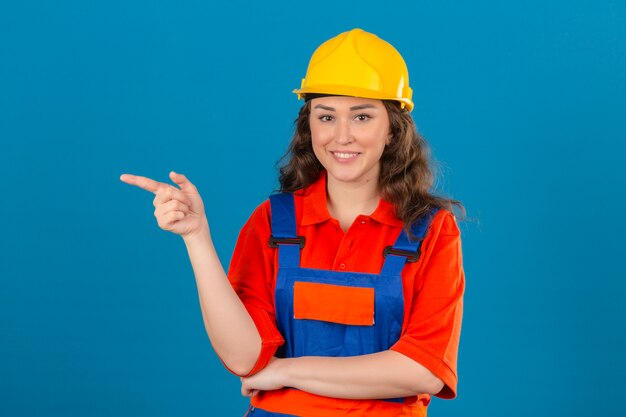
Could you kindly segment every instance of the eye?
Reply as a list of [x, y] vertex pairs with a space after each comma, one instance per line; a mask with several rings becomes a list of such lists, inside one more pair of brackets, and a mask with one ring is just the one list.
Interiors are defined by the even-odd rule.
[[334, 118], [330, 115], [321, 115], [318, 119], [323, 122], [328, 122], [332, 120]]
[[358, 114], [355, 118], [360, 121], [365, 121], [372, 118], [367, 114]]

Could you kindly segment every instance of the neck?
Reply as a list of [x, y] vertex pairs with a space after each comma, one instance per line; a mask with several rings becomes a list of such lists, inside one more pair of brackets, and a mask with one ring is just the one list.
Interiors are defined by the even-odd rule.
[[338, 181], [330, 176], [327, 179], [328, 208], [331, 215], [336, 218], [344, 218], [348, 217], [353, 218], [360, 214], [369, 215], [375, 211], [380, 199], [377, 177], [357, 183], [349, 183]]

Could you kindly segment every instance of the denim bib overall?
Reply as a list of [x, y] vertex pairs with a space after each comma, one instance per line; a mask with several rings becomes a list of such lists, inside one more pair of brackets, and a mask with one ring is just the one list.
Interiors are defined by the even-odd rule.
[[[428, 227], [438, 208], [433, 208], [411, 228], [417, 239], [411, 240], [403, 229], [393, 246], [386, 247], [383, 254], [372, 254], [372, 256], [385, 256], [384, 263], [379, 274], [356, 272], [343, 272], [300, 267], [300, 251], [305, 246], [304, 237], [298, 237], [293, 193], [283, 193], [270, 196], [271, 212], [271, 231], [270, 246], [278, 248], [278, 268], [274, 295], [277, 326], [285, 341], [276, 353], [276, 357], [287, 358], [305, 356], [332, 356], [339, 357], [363, 355], [387, 350], [399, 340], [404, 316], [403, 286], [401, 272], [406, 262], [415, 262], [419, 257], [421, 244]], [[270, 412], [251, 406], [246, 416], [290, 416], [292, 415]], [[403, 403], [403, 397], [382, 400]]]

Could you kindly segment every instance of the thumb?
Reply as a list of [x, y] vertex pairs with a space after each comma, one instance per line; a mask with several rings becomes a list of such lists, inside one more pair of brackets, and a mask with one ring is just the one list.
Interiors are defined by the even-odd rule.
[[176, 171], [171, 171], [170, 174], [170, 178], [178, 185], [179, 185], [182, 190], [188, 192], [197, 192], [196, 187], [187, 179], [185, 175], [174, 172]]

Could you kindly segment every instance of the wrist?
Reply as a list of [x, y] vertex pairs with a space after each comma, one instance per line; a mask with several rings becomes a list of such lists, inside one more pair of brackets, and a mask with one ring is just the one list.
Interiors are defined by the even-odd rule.
[[283, 358], [279, 360], [278, 375], [280, 384], [286, 387], [294, 387], [293, 369], [296, 364], [298, 358]]
[[181, 237], [184, 239], [185, 244], [189, 245], [193, 245], [204, 242], [211, 241], [210, 231], [207, 225], [202, 226], [199, 230], [194, 233], [190, 233]]

